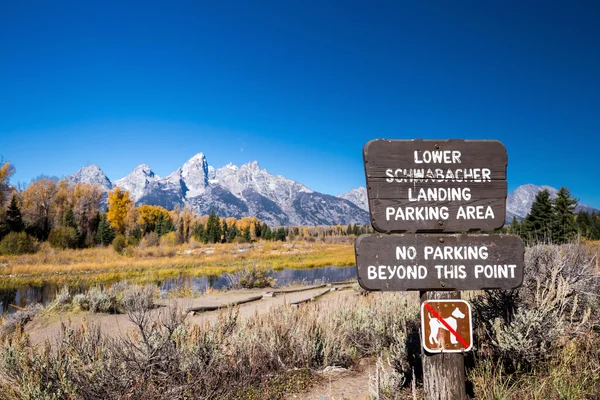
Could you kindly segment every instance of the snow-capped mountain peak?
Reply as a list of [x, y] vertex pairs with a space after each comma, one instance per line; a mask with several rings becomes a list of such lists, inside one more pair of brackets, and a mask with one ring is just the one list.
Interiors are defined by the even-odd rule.
[[194, 197], [204, 193], [205, 190], [209, 183], [209, 170], [208, 163], [204, 154], [205, 153], [198, 153], [188, 160], [181, 169], [181, 178], [184, 182], [187, 188], [186, 197]]
[[356, 205], [360, 208], [366, 211], [369, 211], [367, 189], [361, 186], [355, 189], [350, 190], [350, 191], [343, 194], [340, 194], [336, 197], [348, 200]]
[[93, 165], [86, 166], [80, 169], [75, 173], [65, 178], [69, 181], [73, 183], [83, 183], [88, 184], [97, 185], [101, 187], [103, 191], [108, 191], [112, 189], [113, 185], [106, 175], [102, 170], [97, 164], [91, 164]]
[[114, 185], [120, 187], [129, 191], [130, 195], [134, 201], [138, 201], [145, 193], [152, 184], [161, 178], [155, 174], [147, 164], [141, 164], [136, 167], [126, 176], [114, 182]]

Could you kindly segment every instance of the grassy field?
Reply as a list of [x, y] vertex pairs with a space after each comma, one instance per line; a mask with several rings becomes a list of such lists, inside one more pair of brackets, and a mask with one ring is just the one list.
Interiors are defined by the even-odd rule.
[[0, 289], [27, 285], [39, 286], [45, 282], [60, 284], [95, 283], [112, 282], [124, 279], [141, 283], [157, 281], [183, 273], [193, 276], [207, 275], [214, 276], [240, 268], [251, 266], [280, 270], [286, 268], [308, 268], [328, 266], [347, 266], [355, 264], [354, 252], [352, 244], [335, 244], [299, 242], [284, 243], [278, 242], [260, 242], [252, 244], [221, 244], [201, 245], [196, 243], [176, 246], [162, 246], [142, 248], [129, 248], [122, 254], [115, 252], [111, 247], [76, 250], [57, 250], [45, 245], [35, 254], [0, 257]]

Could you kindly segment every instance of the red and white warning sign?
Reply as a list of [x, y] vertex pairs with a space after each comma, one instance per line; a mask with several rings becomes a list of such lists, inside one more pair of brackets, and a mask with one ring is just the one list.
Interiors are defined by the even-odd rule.
[[465, 352], [471, 350], [473, 341], [472, 338], [472, 327], [471, 308], [469, 303], [465, 300], [454, 299], [450, 300], [426, 300], [421, 304], [422, 343], [425, 350], [432, 353], [449, 352]]

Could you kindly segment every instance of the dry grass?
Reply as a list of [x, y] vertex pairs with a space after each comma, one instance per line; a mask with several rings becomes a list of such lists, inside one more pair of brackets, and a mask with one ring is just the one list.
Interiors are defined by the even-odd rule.
[[26, 334], [20, 329], [5, 337], [0, 347], [0, 398], [13, 399], [23, 398], [120, 399], [161, 399], [184, 398], [207, 399], [279, 399], [284, 393], [307, 387], [313, 371], [329, 366], [349, 367], [363, 357], [382, 353], [391, 348], [397, 348], [396, 354], [403, 354], [408, 322], [416, 318], [418, 307], [408, 302], [405, 294], [378, 293], [365, 297], [358, 294], [322, 304], [310, 304], [297, 308], [282, 306], [263, 314], [240, 320], [235, 309], [221, 314], [215, 324], [191, 325], [185, 321], [185, 315], [176, 309], [165, 310], [156, 318], [150, 318], [147, 305], [134, 302], [127, 305], [127, 314], [136, 327], [127, 337], [109, 338], [87, 323], [81, 330], [63, 329], [63, 338], [55, 343], [37, 348], [29, 345]]
[[349, 266], [355, 263], [353, 248], [351, 244], [331, 244], [298, 242], [286, 243], [260, 242], [253, 245], [243, 244], [189, 245], [129, 248], [120, 255], [111, 248], [94, 248], [78, 250], [57, 250], [45, 245], [35, 254], [0, 257], [0, 287], [15, 287], [25, 285], [41, 285], [44, 281], [56, 283], [98, 283], [126, 279], [139, 282], [151, 282], [178, 275], [183, 272], [189, 275], [218, 275], [252, 265], [279, 270], [285, 268], [305, 268], [329, 266]]

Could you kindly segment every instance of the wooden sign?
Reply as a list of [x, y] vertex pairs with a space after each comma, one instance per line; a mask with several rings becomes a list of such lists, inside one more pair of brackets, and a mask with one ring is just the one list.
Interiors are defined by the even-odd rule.
[[470, 351], [473, 343], [472, 325], [471, 308], [469, 303], [465, 300], [453, 299], [451, 300], [427, 300], [422, 302], [421, 307], [421, 320], [422, 344], [425, 351], [432, 353], [439, 353], [443, 352], [454, 353]]
[[368, 234], [359, 236], [355, 243], [358, 282], [365, 290], [382, 291], [427, 290], [469, 290], [492, 289], [512, 289], [521, 285], [523, 278], [524, 256], [524, 245], [519, 237], [506, 235], [426, 234]]
[[370, 141], [364, 146], [363, 154], [371, 220], [374, 229], [380, 232], [466, 232], [472, 230], [492, 230], [501, 228], [505, 221], [507, 189], [506, 177], [507, 153], [503, 144], [498, 141], [442, 140], [390, 140], [379, 139]]

